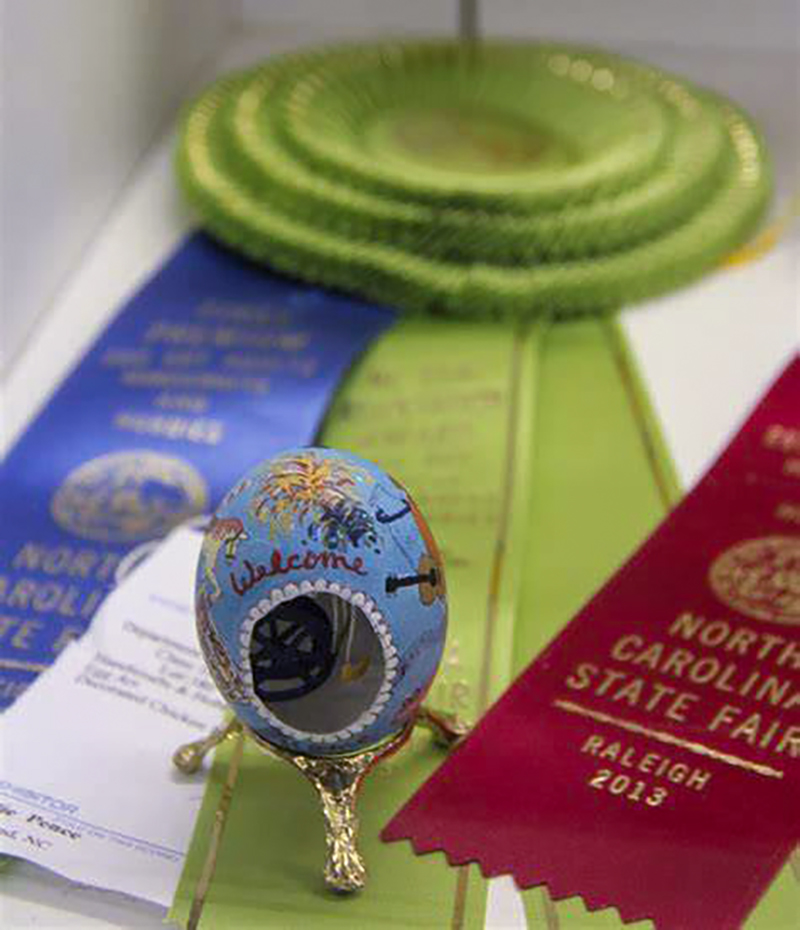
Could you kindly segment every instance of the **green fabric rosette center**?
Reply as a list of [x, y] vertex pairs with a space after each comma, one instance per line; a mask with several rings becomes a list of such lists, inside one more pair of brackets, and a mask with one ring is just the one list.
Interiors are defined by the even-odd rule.
[[495, 174], [499, 172], [523, 171], [545, 160], [569, 161], [571, 156], [568, 145], [560, 146], [558, 140], [536, 126], [513, 115], [469, 106], [442, 106], [433, 108], [408, 107], [389, 112], [371, 126], [367, 139], [367, 148], [382, 156], [386, 154], [400, 165], [409, 163], [410, 170], [419, 165], [451, 173]]

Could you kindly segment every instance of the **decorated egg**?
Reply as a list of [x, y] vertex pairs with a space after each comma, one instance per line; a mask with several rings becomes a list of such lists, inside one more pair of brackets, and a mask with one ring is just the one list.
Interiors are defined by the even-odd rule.
[[348, 753], [374, 746], [401, 730], [411, 721], [435, 674], [443, 653], [447, 616], [445, 581], [441, 557], [428, 525], [406, 489], [374, 464], [341, 450], [300, 448], [287, 451], [255, 467], [224, 497], [205, 534], [196, 577], [197, 626], [202, 650], [215, 683], [240, 720], [263, 739], [285, 750], [319, 756]]

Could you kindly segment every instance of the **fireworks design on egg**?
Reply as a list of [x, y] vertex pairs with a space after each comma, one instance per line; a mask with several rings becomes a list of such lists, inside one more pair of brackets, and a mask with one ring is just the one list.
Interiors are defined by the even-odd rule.
[[248, 476], [242, 479], [227, 492], [222, 501], [221, 506], [224, 508], [229, 506], [250, 487], [252, 481]]
[[368, 548], [374, 548], [378, 542], [371, 514], [363, 507], [353, 501], [341, 500], [330, 507], [326, 504], [322, 506], [316, 520], [311, 522], [308, 527], [308, 536], [310, 540], [320, 543], [329, 549], [345, 549], [349, 543], [355, 547], [362, 545]]
[[369, 474], [358, 467], [337, 459], [320, 459], [312, 453], [299, 453], [279, 459], [263, 481], [254, 505], [254, 515], [260, 521], [269, 524], [271, 534], [289, 534], [297, 523], [306, 526], [308, 539], [329, 549], [342, 550], [349, 546], [374, 548], [378, 542], [372, 516], [360, 499], [357, 478], [370, 482]]

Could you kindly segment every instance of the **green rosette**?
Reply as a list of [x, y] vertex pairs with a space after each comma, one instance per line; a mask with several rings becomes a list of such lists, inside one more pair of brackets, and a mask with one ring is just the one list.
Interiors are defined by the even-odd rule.
[[650, 66], [594, 50], [527, 43], [398, 42], [341, 47], [274, 58], [261, 66], [217, 81], [187, 110], [179, 143], [178, 168], [183, 187], [209, 233], [251, 258], [298, 277], [413, 310], [471, 316], [561, 316], [600, 312], [668, 290], [700, 275], [748, 237], [760, 218], [769, 193], [770, 175], [759, 134], [747, 116], [728, 101]]

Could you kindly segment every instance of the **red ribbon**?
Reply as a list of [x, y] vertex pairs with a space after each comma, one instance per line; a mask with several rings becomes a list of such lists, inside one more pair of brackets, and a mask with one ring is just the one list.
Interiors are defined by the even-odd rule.
[[703, 930], [740, 926], [800, 839], [800, 359], [793, 360], [707, 475], [641, 548], [520, 677], [465, 741], [383, 830], [384, 840], [410, 839], [418, 854], [442, 849], [452, 864], [477, 861], [485, 875], [511, 874], [521, 888], [547, 883], [553, 898], [581, 895], [589, 908], [616, 906], [625, 921], [651, 918], [659, 927]]

